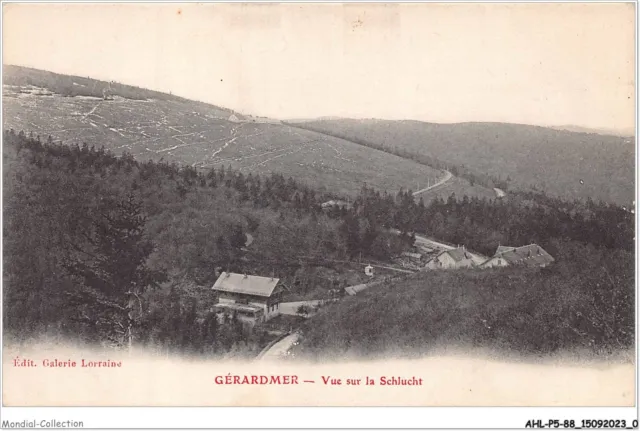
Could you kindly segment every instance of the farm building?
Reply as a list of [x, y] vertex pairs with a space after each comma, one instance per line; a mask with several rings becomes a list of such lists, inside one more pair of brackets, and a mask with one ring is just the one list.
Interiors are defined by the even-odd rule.
[[428, 261], [424, 268], [429, 269], [456, 269], [473, 267], [474, 265], [471, 255], [466, 250], [464, 246], [457, 248], [443, 251]]
[[228, 117], [228, 121], [235, 122], [239, 122], [246, 121], [246, 118], [240, 114], [238, 113], [233, 113]]
[[480, 265], [481, 268], [502, 267], [516, 265], [522, 265], [532, 267], [544, 267], [553, 262], [554, 258], [541, 247], [535, 244], [519, 247], [509, 247], [499, 246], [494, 256], [489, 259]]
[[256, 323], [266, 321], [280, 314], [279, 305], [283, 289], [279, 279], [259, 276], [222, 272], [213, 286], [213, 290], [219, 293], [218, 302], [215, 306], [217, 312], [223, 313], [236, 314], [240, 320], [251, 323]]
[[402, 252], [401, 255], [403, 257], [410, 258], [414, 260], [419, 261], [422, 259], [422, 255], [421, 253], [407, 252]]
[[367, 284], [358, 284], [360, 285], [349, 286], [345, 288], [345, 291], [348, 295], [353, 296], [357, 294], [357, 293], [366, 289], [369, 287]]
[[321, 204], [322, 209], [327, 210], [336, 207], [349, 209], [351, 208], [351, 204], [347, 202], [340, 200], [330, 200]]
[[495, 253], [494, 252], [494, 256], [500, 254], [504, 252], [509, 251], [515, 250], [515, 247], [513, 247], [503, 246], [499, 245]]

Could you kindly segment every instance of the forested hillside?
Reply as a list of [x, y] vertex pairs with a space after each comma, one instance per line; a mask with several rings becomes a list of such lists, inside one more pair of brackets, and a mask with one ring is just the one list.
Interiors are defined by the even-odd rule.
[[635, 252], [634, 214], [616, 205], [586, 201], [565, 201], [537, 192], [511, 192], [509, 199], [482, 199], [450, 196], [448, 200], [436, 199], [427, 205], [406, 198], [395, 205], [375, 191], [364, 189], [354, 207], [354, 212], [374, 220], [384, 220], [399, 210], [403, 217], [388, 223], [408, 232], [419, 232], [490, 255], [494, 253], [498, 245], [519, 246], [537, 242], [557, 260], [550, 267], [539, 269], [510, 268], [481, 270], [431, 271], [417, 274], [405, 281], [385, 283], [342, 301], [335, 306], [325, 309], [308, 321], [303, 331], [303, 343], [294, 351], [304, 359], [358, 358], [394, 355], [423, 355], [441, 347], [481, 347], [504, 353], [544, 355], [551, 353], [613, 354], [633, 347], [635, 310], [634, 272]]
[[[36, 336], [69, 337], [87, 343], [125, 345], [130, 342], [163, 352], [174, 351], [204, 355], [253, 354], [269, 340], [264, 331], [247, 331], [232, 315], [221, 324], [210, 311], [216, 299], [210, 288], [221, 270], [276, 276], [285, 281], [290, 293], [300, 297], [319, 289], [326, 292], [336, 287], [346, 262], [357, 257], [386, 263], [412, 245], [414, 233], [428, 234], [490, 255], [499, 244], [516, 246], [537, 242], [564, 263], [549, 271], [527, 274], [531, 281], [527, 286], [517, 272], [502, 280], [500, 275], [437, 275], [436, 284], [449, 286], [484, 311], [492, 295], [475, 293], [476, 285], [490, 293], [507, 282], [500, 295], [520, 291], [509, 307], [534, 306], [540, 293], [558, 286], [557, 296], [573, 298], [568, 280], [575, 280], [580, 298], [566, 306], [582, 310], [585, 299], [605, 306], [614, 300], [617, 314], [629, 301], [633, 279], [633, 215], [619, 207], [591, 202], [567, 202], [534, 193], [515, 193], [509, 200], [448, 197], [427, 202], [416, 200], [409, 189], [392, 194], [363, 186], [349, 209], [336, 206], [322, 211], [320, 203], [340, 196], [321, 193], [280, 174], [264, 176], [243, 173], [226, 167], [206, 170], [164, 162], [140, 162], [126, 152], [119, 157], [95, 145], [66, 145], [9, 130], [3, 135], [4, 227], [4, 324], [7, 335], [23, 340]], [[335, 332], [340, 335], [349, 326], [340, 313], [351, 313], [349, 306], [360, 307], [358, 300], [349, 300], [334, 310], [326, 322], [345, 326]], [[393, 296], [380, 298], [380, 307], [365, 305], [367, 318], [397, 306]], [[458, 317], [457, 304], [444, 297], [433, 297]], [[399, 313], [394, 325], [408, 325], [416, 316]], [[313, 345], [322, 347], [326, 340], [312, 336]], [[431, 282], [426, 279], [408, 282], [412, 287]], [[408, 302], [408, 307], [421, 307], [420, 298]], [[404, 287], [384, 286], [402, 295]], [[327, 330], [324, 322], [310, 332]], [[545, 298], [537, 307], [551, 307]], [[503, 315], [493, 315], [498, 326]], [[626, 323], [614, 325], [627, 332]]]
[[[344, 214], [325, 215], [318, 204], [328, 198], [279, 174], [262, 177], [222, 168], [203, 172], [191, 167], [163, 162], [138, 162], [127, 153], [118, 157], [101, 147], [58, 144], [11, 130], [4, 133], [4, 321], [6, 332], [22, 339], [44, 334], [77, 337], [89, 343], [110, 341], [120, 346], [130, 339], [156, 348], [221, 354], [239, 346], [253, 349], [257, 345], [249, 343], [256, 334], [242, 333], [233, 319], [219, 329], [209, 311], [216, 299], [210, 289], [220, 270], [241, 271], [285, 278], [299, 293], [323, 283], [329, 288], [331, 280], [296, 276], [299, 267], [313, 267], [315, 260], [343, 260], [357, 253], [371, 254], [370, 245], [376, 243], [375, 256], [386, 258], [402, 249], [406, 243], [380, 226], [366, 226], [366, 241], [361, 241], [358, 217], [348, 219], [358, 227], [351, 237], [354, 243], [348, 245], [344, 231], [350, 229]], [[254, 241], [245, 249], [248, 233]], [[137, 313], [130, 323], [128, 315], [133, 310]]]
[[576, 132], [526, 125], [498, 123], [474, 123], [440, 124], [411, 121], [333, 119], [294, 123], [294, 125], [356, 142], [369, 147], [381, 149], [436, 167], [445, 167], [457, 175], [487, 187], [498, 187], [505, 190], [542, 191], [550, 195], [568, 200], [589, 198], [630, 207], [635, 198], [635, 147], [633, 138]]
[[626, 251], [601, 249], [571, 241], [553, 240], [557, 261], [552, 267], [540, 269], [505, 269], [434, 271], [419, 274], [405, 281], [375, 287], [323, 310], [306, 322], [302, 343], [294, 352], [301, 359], [330, 360], [373, 358], [394, 356], [407, 357], [420, 356], [451, 347], [466, 350], [479, 348], [494, 352], [497, 356], [512, 355], [540, 356], [549, 354], [610, 355], [633, 350], [634, 342], [635, 310], [634, 255]]

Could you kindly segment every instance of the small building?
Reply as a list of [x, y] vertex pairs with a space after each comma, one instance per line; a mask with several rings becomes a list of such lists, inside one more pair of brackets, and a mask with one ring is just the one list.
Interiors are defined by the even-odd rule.
[[357, 293], [362, 291], [370, 287], [366, 284], [358, 284], [360, 285], [349, 286], [344, 289], [348, 296], [355, 296]]
[[544, 267], [553, 262], [554, 258], [541, 247], [535, 244], [519, 247], [511, 247], [499, 246], [494, 255], [479, 266], [483, 268], [513, 266]]
[[401, 255], [403, 257], [409, 258], [418, 261], [420, 261], [422, 258], [423, 257], [421, 253], [407, 252], [402, 252]]
[[238, 113], [233, 113], [228, 117], [228, 121], [235, 122], [239, 122], [246, 121], [246, 118], [242, 115]]
[[278, 278], [273, 278], [242, 274], [222, 272], [211, 289], [219, 293], [218, 302], [215, 306], [216, 311], [221, 313], [234, 314], [241, 320], [255, 324], [266, 321], [280, 314], [279, 307], [283, 290], [284, 290]]
[[427, 269], [450, 269], [469, 268], [475, 266], [471, 255], [463, 246], [454, 249], [442, 251], [426, 263], [425, 268]]
[[345, 201], [339, 200], [329, 200], [329, 201], [322, 203], [321, 206], [323, 210], [329, 210], [337, 207], [340, 209], [344, 208], [347, 209], [347, 210], [351, 208], [351, 204]]
[[373, 267], [371, 265], [367, 265], [365, 268], [365, 275], [370, 276], [368, 277], [373, 277], [374, 273], [373, 272]]

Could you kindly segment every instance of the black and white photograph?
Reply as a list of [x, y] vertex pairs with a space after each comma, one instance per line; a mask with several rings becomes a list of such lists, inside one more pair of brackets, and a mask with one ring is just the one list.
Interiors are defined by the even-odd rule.
[[[267, 407], [271, 406], [636, 407], [636, 4], [632, 2], [578, 3], [7, 3], [3, 3], [2, 129], [2, 402], [5, 407]], [[637, 415], [625, 413], [598, 427], [637, 427]], [[573, 427], [594, 428], [597, 417], [575, 417]], [[543, 420], [514, 426], [550, 425]]]

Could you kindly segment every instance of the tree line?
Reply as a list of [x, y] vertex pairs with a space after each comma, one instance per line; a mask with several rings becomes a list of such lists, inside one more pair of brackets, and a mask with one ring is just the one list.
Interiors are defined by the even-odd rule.
[[328, 214], [343, 218], [346, 233], [361, 232], [360, 236], [354, 235], [352, 250], [373, 251], [366, 240], [367, 230], [398, 229], [408, 245], [413, 244], [412, 237], [415, 233], [426, 234], [453, 244], [463, 245], [482, 253], [492, 255], [498, 245], [520, 246], [533, 243], [545, 246], [555, 240], [572, 240], [602, 248], [632, 251], [634, 247], [634, 214], [617, 205], [590, 200], [570, 202], [533, 192], [511, 192], [508, 199], [490, 199], [464, 196], [460, 199], [453, 194], [446, 200], [436, 196], [428, 205], [420, 198], [416, 201], [411, 190], [401, 190], [395, 195], [375, 190], [364, 185], [350, 209], [335, 206]]

